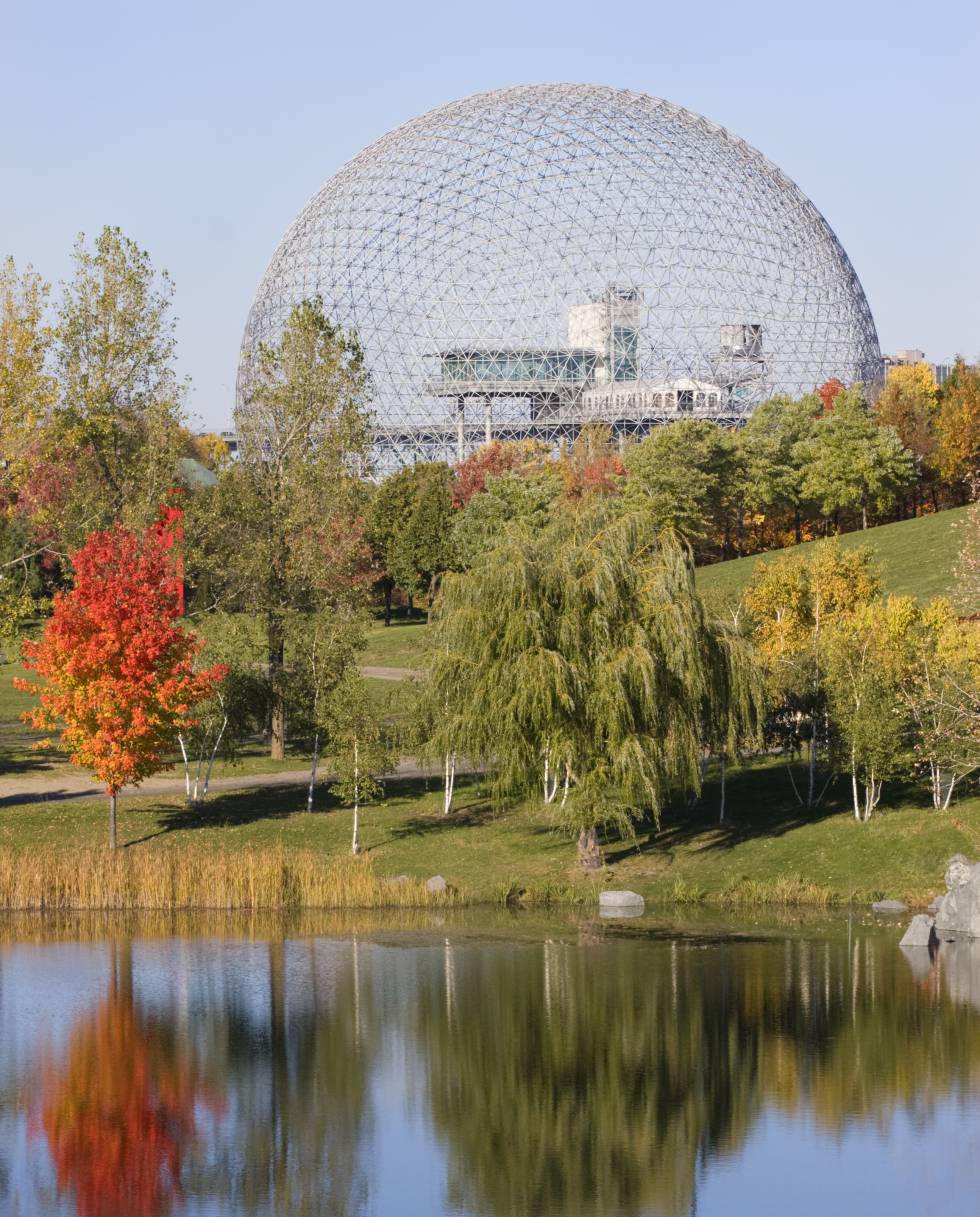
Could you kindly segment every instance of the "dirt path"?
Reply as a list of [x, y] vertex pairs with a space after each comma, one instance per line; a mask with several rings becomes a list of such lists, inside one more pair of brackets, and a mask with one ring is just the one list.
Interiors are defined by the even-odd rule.
[[423, 673], [417, 670], [404, 668], [384, 666], [361, 666], [359, 670], [362, 676], [387, 681], [402, 681], [421, 677]]
[[[79, 798], [103, 797], [105, 791], [93, 783], [87, 775], [61, 771], [53, 773], [0, 778], [0, 808]], [[305, 785], [309, 781], [310, 769], [302, 769], [215, 778], [210, 782], [210, 792], [262, 788], [288, 787]], [[149, 779], [139, 787], [126, 787], [119, 797], [157, 795], [180, 798], [186, 793], [183, 774], [176, 774]], [[391, 776], [409, 777], [436, 776], [436, 768], [419, 765], [415, 758], [401, 758]], [[316, 773], [319, 782], [332, 776], [327, 768], [320, 767]]]

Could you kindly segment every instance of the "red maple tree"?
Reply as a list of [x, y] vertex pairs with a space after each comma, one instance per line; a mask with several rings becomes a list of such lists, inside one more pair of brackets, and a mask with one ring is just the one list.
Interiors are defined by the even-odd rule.
[[22, 716], [38, 730], [60, 730], [59, 745], [73, 763], [89, 769], [103, 783], [110, 800], [110, 846], [116, 846], [116, 797], [122, 786], [137, 784], [160, 768], [178, 732], [193, 724], [192, 705], [211, 694], [226, 672], [220, 664], [196, 673], [192, 661], [202, 645], [192, 632], [178, 625], [182, 607], [182, 582], [176, 570], [172, 551], [180, 514], [171, 512], [141, 537], [117, 524], [110, 531], [91, 533], [83, 547], [71, 556], [75, 572], [74, 588], [54, 596], [53, 611], [39, 640], [23, 643], [24, 666], [42, 680], [15, 679], [17, 687], [38, 697], [40, 703]]
[[846, 387], [842, 381], [834, 377], [825, 382], [817, 388], [816, 392], [822, 402], [825, 414], [832, 412], [835, 401], [837, 397]]

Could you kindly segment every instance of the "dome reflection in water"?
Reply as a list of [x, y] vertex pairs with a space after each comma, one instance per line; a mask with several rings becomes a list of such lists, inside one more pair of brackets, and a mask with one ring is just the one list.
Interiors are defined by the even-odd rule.
[[199, 925], [200, 937], [157, 937], [149, 924], [132, 940], [59, 941], [38, 922], [29, 933], [43, 945], [18, 943], [17, 922], [7, 923], [0, 960], [0, 1212], [104, 1214], [371, 1214], [606, 1215], [810, 1212], [875, 1196], [894, 1214], [931, 1212], [930, 1154], [946, 1154], [937, 1201], [968, 1203], [977, 1186], [980, 950], [965, 944], [910, 960], [896, 947], [896, 932], [837, 923], [775, 931], [676, 932], [645, 919], [621, 927], [566, 916], [547, 919], [466, 914], [439, 926], [421, 913], [409, 921], [342, 923], [313, 915], [291, 925]]

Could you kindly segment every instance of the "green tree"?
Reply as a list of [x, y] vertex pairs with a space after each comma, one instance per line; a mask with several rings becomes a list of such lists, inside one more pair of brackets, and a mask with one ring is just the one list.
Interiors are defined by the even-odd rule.
[[545, 525], [561, 488], [560, 472], [556, 464], [547, 467], [541, 466], [531, 469], [486, 476], [484, 490], [470, 499], [462, 510], [456, 512], [453, 520], [451, 541], [452, 565], [460, 569], [467, 569], [477, 561], [482, 553], [493, 545], [504, 526], [512, 520], [521, 520], [533, 527]]
[[746, 477], [746, 501], [750, 510], [788, 514], [792, 519], [796, 542], [801, 543], [803, 515], [807, 502], [803, 491], [805, 468], [800, 458], [800, 445], [812, 437], [822, 406], [820, 399], [814, 394], [797, 399], [779, 396], [764, 402], [754, 411], [740, 434]]
[[177, 460], [182, 453], [180, 425], [184, 388], [174, 372], [175, 322], [171, 312], [173, 285], [165, 272], [157, 276], [147, 254], [116, 228], [105, 227], [90, 249], [81, 236], [75, 246], [73, 279], [64, 286], [55, 329], [55, 352], [61, 401], [45, 436], [48, 460], [73, 462], [74, 497], [85, 501], [63, 515], [67, 526], [81, 514], [85, 528], [104, 527], [119, 517], [130, 527], [140, 528], [152, 521], [175, 481]]
[[185, 775], [185, 791], [189, 804], [200, 805], [206, 800], [214, 763], [218, 756], [233, 760], [243, 742], [264, 724], [266, 688], [260, 677], [262, 654], [261, 640], [253, 622], [241, 616], [220, 611], [198, 618], [195, 629], [204, 646], [195, 659], [199, 669], [218, 664], [225, 672], [222, 681], [211, 688], [210, 695], [195, 706], [194, 721], [178, 734]]
[[416, 596], [433, 594], [439, 576], [449, 565], [451, 556], [452, 486], [449, 468], [442, 461], [404, 467], [388, 477], [373, 494], [368, 513], [368, 532], [382, 575], [382, 588], [385, 599], [385, 625], [390, 624], [392, 591], [397, 587], [412, 601]]
[[327, 716], [329, 724], [333, 767], [337, 776], [333, 790], [339, 798], [353, 808], [352, 855], [360, 852], [360, 812], [362, 805], [376, 800], [384, 794], [379, 777], [390, 770], [395, 759], [393, 733], [381, 710], [373, 699], [363, 678], [353, 669], [347, 672], [335, 689], [331, 697]]
[[705, 707], [717, 668], [728, 656], [711, 631], [694, 588], [690, 553], [669, 535], [658, 535], [647, 512], [624, 513], [614, 500], [595, 498], [568, 504], [541, 529], [515, 521], [468, 572], [447, 574], [435, 613], [427, 694], [431, 721], [444, 714], [459, 727], [455, 749], [488, 763], [498, 795], [538, 791], [544, 762], [561, 780], [560, 819], [578, 835], [579, 858], [588, 869], [601, 864], [597, 830], [609, 825], [629, 834], [633, 819], [650, 812], [657, 817], [670, 790], [698, 789]]
[[903, 445], [896, 431], [891, 427], [877, 425], [859, 387], [841, 391], [835, 399], [833, 410], [818, 420], [813, 435], [795, 447], [796, 458], [806, 470], [802, 486], [804, 495], [816, 502], [826, 517], [835, 517], [842, 511], [860, 513], [862, 528], [867, 528], [869, 512], [881, 513], [891, 509], [902, 494], [914, 484], [916, 476], [915, 457]]
[[247, 398], [235, 413], [240, 442], [240, 457], [220, 481], [215, 498], [211, 551], [212, 578], [221, 580], [230, 603], [261, 618], [266, 640], [272, 757], [283, 759], [286, 739], [286, 623], [291, 614], [313, 614], [328, 606], [353, 608], [363, 599], [369, 582], [368, 555], [361, 516], [363, 493], [355, 472], [367, 449], [366, 406], [369, 382], [356, 336], [331, 323], [318, 300], [303, 302], [292, 311], [278, 345], [262, 345], [246, 372]]
[[843, 763], [851, 778], [854, 818], [859, 822], [867, 822], [880, 801], [884, 781], [896, 775], [902, 765], [905, 742], [905, 710], [896, 678], [889, 632], [882, 629], [880, 601], [860, 604], [851, 612], [839, 613], [827, 628], [826, 678], [829, 717], [837, 735]]
[[323, 735], [330, 730], [331, 719], [335, 712], [332, 700], [339, 686], [350, 679], [356, 671], [357, 656], [364, 643], [364, 623], [362, 615], [349, 605], [324, 605], [315, 613], [290, 613], [286, 623], [286, 648], [289, 658], [287, 703], [293, 734], [310, 739], [311, 767], [306, 810], [313, 811], [316, 778]]
[[671, 529], [687, 540], [703, 548], [706, 541], [727, 557], [734, 542], [737, 548], [741, 540], [741, 508], [744, 489], [744, 477], [737, 440], [710, 421], [690, 419], [658, 427], [644, 440], [626, 449], [623, 459], [628, 475], [622, 498], [627, 509], [639, 508], [648, 513], [656, 529]]

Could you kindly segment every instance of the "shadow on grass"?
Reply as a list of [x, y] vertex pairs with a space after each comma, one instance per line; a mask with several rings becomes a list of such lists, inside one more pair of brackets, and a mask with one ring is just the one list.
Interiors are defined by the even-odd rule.
[[[614, 840], [604, 848], [606, 859], [612, 864], [639, 853], [656, 853], [669, 857], [677, 850], [723, 851], [759, 838], [778, 838], [797, 829], [820, 822], [850, 810], [849, 791], [841, 778], [832, 779], [819, 806], [811, 809], [802, 806], [795, 795], [784, 763], [749, 766], [729, 772], [726, 784], [725, 820], [719, 823], [720, 783], [716, 775], [708, 779], [694, 807], [673, 806], [664, 811], [659, 831], [652, 825], [638, 826], [636, 842]], [[896, 781], [890, 792], [892, 802], [900, 801], [906, 791]], [[800, 790], [806, 776], [802, 765], [795, 765], [794, 775]], [[828, 779], [825, 768], [817, 783], [818, 794]]]

